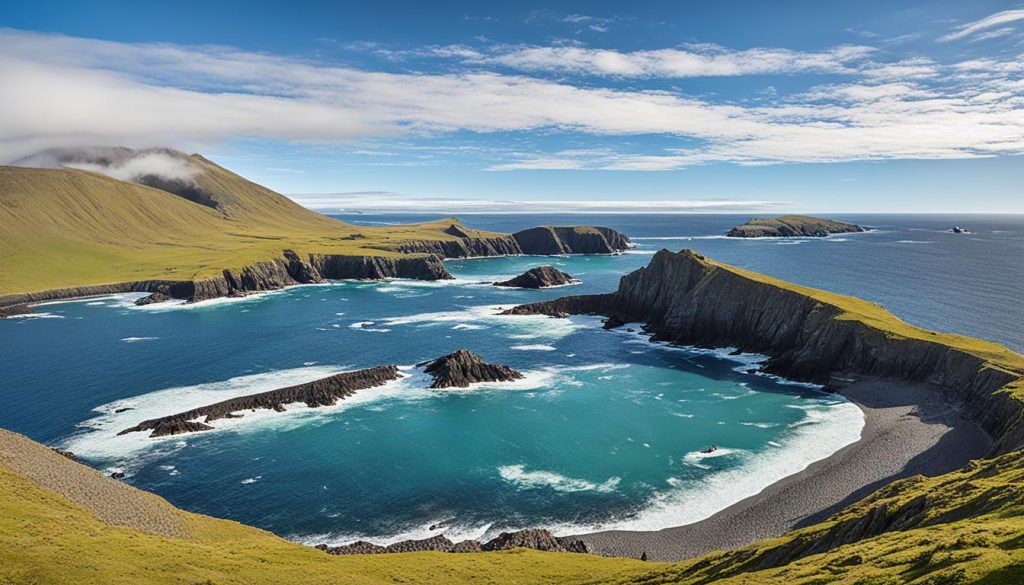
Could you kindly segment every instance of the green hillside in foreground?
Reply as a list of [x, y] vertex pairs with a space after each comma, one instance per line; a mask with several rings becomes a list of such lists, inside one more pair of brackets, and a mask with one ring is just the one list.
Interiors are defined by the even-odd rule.
[[[386, 256], [400, 255], [386, 248], [406, 240], [454, 240], [458, 238], [443, 231], [455, 220], [385, 227], [352, 226], [306, 209], [285, 197], [222, 168], [196, 154], [186, 158], [197, 171], [194, 184], [213, 200], [213, 206], [198, 203], [169, 192], [83, 170], [0, 167], [0, 295], [65, 287], [155, 279], [186, 280], [219, 275], [225, 269], [234, 269], [280, 256], [284, 248], [304, 253]], [[468, 235], [495, 235], [463, 228]]]

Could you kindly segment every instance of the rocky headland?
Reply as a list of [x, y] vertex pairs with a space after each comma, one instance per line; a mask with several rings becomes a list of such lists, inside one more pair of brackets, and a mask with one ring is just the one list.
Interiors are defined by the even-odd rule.
[[238, 397], [172, 415], [146, 420], [133, 427], [122, 430], [119, 434], [151, 430], [151, 438], [214, 429], [208, 423], [218, 419], [240, 417], [239, 411], [269, 409], [282, 413], [288, 404], [303, 403], [309, 407], [331, 406], [360, 390], [383, 385], [401, 377], [398, 367], [389, 365], [336, 374], [329, 377], [298, 385], [251, 395]]
[[504, 382], [517, 380], [525, 377], [521, 373], [505, 365], [487, 363], [478, 355], [466, 349], [460, 349], [426, 364], [423, 371], [433, 377], [432, 389], [438, 389], [456, 387], [465, 388], [474, 383], [489, 382]]
[[865, 232], [865, 228], [855, 224], [847, 223], [825, 218], [797, 215], [789, 215], [773, 218], [753, 218], [746, 223], [733, 228], [726, 234], [728, 237], [745, 238], [778, 237], [823, 237], [834, 234]]
[[518, 276], [508, 280], [494, 283], [495, 286], [533, 289], [547, 288], [578, 283], [579, 281], [566, 273], [550, 266], [542, 266], [533, 268]]
[[459, 239], [453, 240], [414, 240], [404, 241], [387, 249], [408, 253], [419, 253], [434, 254], [444, 258], [460, 258], [520, 255], [612, 254], [629, 249], [631, 243], [627, 236], [610, 228], [595, 226], [538, 226], [510, 234], [497, 235], [478, 232], [453, 223], [444, 232]]
[[978, 340], [924, 330], [906, 324], [876, 304], [801, 286], [715, 262], [691, 250], [676, 252], [661, 249], [647, 266], [623, 277], [616, 293], [576, 296], [519, 306], [505, 312], [512, 314], [543, 314], [555, 316], [590, 314], [607, 316], [611, 325], [641, 321], [656, 340], [682, 345], [704, 347], [731, 347], [768, 356], [764, 370], [790, 379], [818, 383], [835, 392], [865, 377], [925, 383], [950, 403], [961, 405], [967, 415], [996, 439], [996, 452], [1004, 452], [1024, 446], [1024, 372], [1019, 355], [1003, 347]]

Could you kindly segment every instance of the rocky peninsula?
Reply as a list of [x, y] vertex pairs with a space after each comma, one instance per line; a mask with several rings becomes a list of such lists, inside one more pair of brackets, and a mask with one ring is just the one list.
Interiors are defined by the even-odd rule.
[[866, 232], [864, 227], [855, 224], [842, 222], [830, 219], [799, 215], [787, 215], [773, 218], [753, 218], [746, 223], [733, 228], [725, 235], [729, 237], [742, 238], [784, 237], [823, 237], [834, 234]]
[[[133, 432], [152, 430], [151, 438], [214, 429], [208, 423], [218, 419], [240, 417], [239, 411], [262, 409], [271, 409], [278, 412], [286, 411], [286, 405], [300, 402], [311, 408], [332, 405], [352, 395], [359, 390], [379, 386], [400, 378], [401, 374], [396, 366], [388, 365], [341, 373], [307, 383], [251, 395], [238, 397], [168, 416], [147, 420], [118, 433], [122, 435]], [[198, 422], [201, 417], [205, 422]]]
[[493, 283], [495, 286], [521, 288], [534, 289], [548, 288], [578, 283], [579, 281], [566, 273], [550, 266], [543, 266], [533, 268], [514, 278], [505, 281]]

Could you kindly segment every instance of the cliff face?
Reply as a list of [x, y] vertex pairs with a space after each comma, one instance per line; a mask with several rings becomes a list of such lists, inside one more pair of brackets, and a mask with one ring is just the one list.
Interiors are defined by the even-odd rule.
[[541, 226], [517, 232], [512, 235], [524, 254], [543, 255], [582, 254], [606, 254], [618, 252], [627, 249], [630, 243], [627, 236], [609, 228], [588, 226], [561, 227], [555, 226]]
[[727, 233], [728, 237], [754, 238], [761, 237], [822, 237], [833, 234], [862, 232], [866, 230], [859, 225], [841, 222], [830, 219], [796, 215], [790, 215], [773, 218], [755, 218], [742, 225], [735, 227]]
[[[400, 377], [399, 370], [394, 366], [379, 366], [351, 372], [346, 372], [306, 383], [252, 395], [237, 397], [177, 414], [144, 421], [133, 427], [120, 431], [119, 435], [133, 432], [151, 430], [151, 437], [156, 437], [212, 429], [207, 423], [217, 419], [238, 417], [234, 413], [241, 410], [270, 409], [280, 412], [285, 410], [285, 405], [300, 402], [310, 407], [330, 406], [360, 390], [383, 385]], [[204, 418], [205, 423], [197, 422], [198, 418]]]
[[486, 257], [529, 254], [536, 255], [587, 254], [608, 254], [628, 249], [630, 242], [627, 236], [610, 228], [589, 226], [573, 226], [569, 227], [549, 226], [534, 227], [509, 235], [492, 236], [484, 237], [453, 223], [445, 232], [460, 239], [456, 240], [412, 240], [401, 242], [387, 249], [405, 253], [422, 253], [433, 254], [446, 258]]
[[613, 294], [569, 297], [510, 309], [513, 314], [597, 314], [609, 316], [609, 323], [644, 322], [657, 340], [706, 347], [733, 347], [770, 356], [765, 370], [792, 379], [820, 383], [839, 390], [847, 380], [867, 376], [898, 378], [931, 384], [949, 400], [963, 405], [966, 412], [996, 438], [996, 449], [1001, 453], [1024, 445], [1024, 404], [1013, 392], [1024, 389], [1024, 357], [993, 344], [921, 330], [905, 324], [875, 305], [851, 298], [800, 287], [709, 261], [690, 250], [674, 253], [662, 249], [647, 266], [621, 278], [619, 289]]
[[197, 280], [152, 280], [48, 290], [40, 292], [0, 296], [0, 310], [8, 309], [11, 314], [17, 314], [12, 308], [27, 304], [83, 297], [130, 292], [147, 292], [152, 294], [139, 300], [136, 304], [147, 304], [173, 299], [182, 299], [193, 302], [231, 296], [242, 296], [255, 292], [275, 290], [287, 286], [322, 282], [326, 279], [368, 279], [405, 278], [423, 280], [439, 280], [452, 278], [440, 258], [433, 256], [390, 257], [311, 254], [306, 260], [292, 250], [285, 250], [281, 257], [247, 266], [239, 270], [224, 270], [220, 277]]
[[566, 273], [550, 266], [534, 267], [523, 274], [506, 281], [494, 283], [495, 286], [536, 289], [565, 285], [580, 282]]

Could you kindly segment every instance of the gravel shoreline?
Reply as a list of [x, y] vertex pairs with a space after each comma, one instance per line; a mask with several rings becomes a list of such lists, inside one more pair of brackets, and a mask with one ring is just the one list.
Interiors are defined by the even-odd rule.
[[818, 522], [893, 480], [918, 474], [933, 476], [959, 468], [971, 460], [985, 456], [991, 448], [992, 440], [980, 427], [964, 417], [955, 406], [945, 403], [938, 391], [925, 385], [888, 380], [859, 380], [841, 393], [860, 407], [865, 414], [865, 424], [860, 440], [800, 472], [773, 484], [758, 494], [735, 504], [700, 522], [658, 531], [606, 531], [578, 536], [591, 545], [596, 554], [640, 558], [644, 553], [650, 561], [679, 561], [717, 550], [735, 549], [765, 538], [776, 537], [790, 530]]

